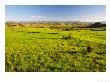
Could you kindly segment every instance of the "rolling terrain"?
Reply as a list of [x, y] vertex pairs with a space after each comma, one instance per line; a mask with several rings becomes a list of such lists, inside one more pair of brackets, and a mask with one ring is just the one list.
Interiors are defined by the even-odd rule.
[[99, 24], [98, 22], [98, 26], [93, 24], [93, 25], [83, 23], [77, 24], [78, 23], [70, 24], [72, 23], [67, 24], [63, 23], [59, 24], [51, 24], [47, 23], [35, 24], [25, 23], [27, 24], [21, 23], [7, 23], [6, 26], [6, 31], [5, 37], [6, 35], [6, 40], [5, 47], [6, 45], [5, 62], [5, 71], [8, 72], [15, 72], [13, 71], [22, 72], [105, 72], [106, 70], [106, 26], [105, 28], [103, 24], [101, 28], [100, 22]]

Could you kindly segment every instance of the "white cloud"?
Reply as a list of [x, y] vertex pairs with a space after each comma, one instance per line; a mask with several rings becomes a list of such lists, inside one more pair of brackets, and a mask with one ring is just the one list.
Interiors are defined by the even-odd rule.
[[30, 16], [30, 19], [33, 21], [43, 21], [47, 20], [47, 17], [43, 16]]
[[61, 17], [63, 16], [59, 17], [61, 16], [57, 17], [53, 17], [55, 18], [50, 17], [40, 16], [30, 16], [30, 20], [35, 21], [70, 21], [68, 20], [73, 21], [80, 21], [85, 22], [83, 21], [88, 22], [94, 22], [101, 21], [105, 21], [105, 17], [103, 16], [85, 16], [71, 17]]
[[32, 18], [45, 18], [47, 17], [41, 16], [29, 16]]
[[95, 22], [102, 21], [106, 21], [105, 16], [79, 16], [77, 17], [72, 17], [69, 19], [76, 21], [89, 22]]

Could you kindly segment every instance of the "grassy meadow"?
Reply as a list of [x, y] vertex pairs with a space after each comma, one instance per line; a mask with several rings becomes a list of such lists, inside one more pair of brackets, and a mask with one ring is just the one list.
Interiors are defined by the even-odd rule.
[[[16, 25], [6, 24], [5, 33], [6, 40], [5, 45], [6, 46], [5, 51], [6, 49], [5, 56], [5, 71], [8, 72], [105, 72], [106, 70], [106, 32], [105, 27], [91, 28], [84, 28], [80, 26], [84, 26], [86, 24], [82, 24], [78, 25], [76, 24], [78, 28], [74, 28], [76, 27], [75, 25], [67, 24], [67, 25], [63, 23], [59, 25], [47, 24], [18, 24]], [[87, 23], [86, 26], [88, 26]]]

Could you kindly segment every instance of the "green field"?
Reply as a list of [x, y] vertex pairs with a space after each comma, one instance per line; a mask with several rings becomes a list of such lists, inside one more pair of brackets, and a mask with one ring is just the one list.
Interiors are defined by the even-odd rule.
[[15, 72], [13, 71], [22, 72], [105, 72], [106, 70], [106, 31], [104, 30], [98, 30], [82, 29], [68, 30], [66, 31], [54, 29], [45, 28], [41, 28], [23, 27], [19, 27], [19, 26], [14, 28], [6, 27], [5, 36], [6, 36], [6, 40], [5, 47], [6, 45], [5, 60], [5, 71], [8, 72]]

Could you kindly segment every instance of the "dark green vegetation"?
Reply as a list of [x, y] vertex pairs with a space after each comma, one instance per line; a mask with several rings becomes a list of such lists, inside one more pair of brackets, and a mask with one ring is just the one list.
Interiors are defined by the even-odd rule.
[[20, 72], [18, 71], [25, 72], [51, 72], [58, 72], [56, 71], [63, 72], [105, 72], [106, 70], [106, 28], [104, 27], [96, 27], [89, 28], [94, 25], [92, 25], [81, 23], [83, 24], [63, 24], [65, 23], [57, 24], [22, 24], [19, 23], [15, 24], [6, 24], [6, 44], [5, 71], [7, 72], [11, 72], [15, 71]]

